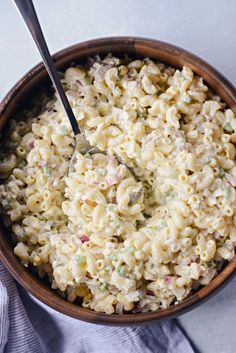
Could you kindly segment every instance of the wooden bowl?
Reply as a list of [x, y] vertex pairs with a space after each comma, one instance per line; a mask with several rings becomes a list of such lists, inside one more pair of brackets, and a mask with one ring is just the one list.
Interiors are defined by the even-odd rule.
[[[13, 277], [28, 291], [41, 301], [57, 311], [78, 319], [93, 323], [122, 326], [136, 324], [145, 324], [151, 321], [167, 319], [174, 317], [193, 308], [201, 303], [208, 298], [232, 278], [236, 267], [236, 255], [225, 267], [219, 275], [212, 280], [209, 284], [198, 291], [178, 304], [173, 305], [166, 309], [161, 309], [155, 312], [142, 313], [119, 315], [115, 314], [111, 315], [104, 314], [85, 309], [75, 304], [71, 304], [61, 297], [41, 280], [21, 264], [13, 252], [13, 247], [6, 229], [2, 224], [0, 230], [0, 258]], [[228, 105], [232, 109], [236, 112], [236, 90], [224, 77], [208, 64], [194, 55], [178, 47], [159, 41], [147, 39], [131, 37], [113, 37], [88, 41], [70, 47], [61, 51], [54, 55], [54, 58], [57, 69], [62, 70], [69, 66], [73, 62], [79, 62], [91, 55], [100, 54], [113, 53], [117, 55], [127, 53], [134, 57], [148, 57], [171, 65], [180, 69], [183, 65], [189, 66], [197, 74], [204, 78], [206, 82]], [[17, 111], [28, 104], [31, 97], [35, 95], [39, 88], [45, 85], [49, 87], [50, 83], [45, 68], [41, 62], [28, 72], [10, 91], [3, 100], [0, 106], [0, 133], [4, 137], [4, 130], [9, 119], [15, 115]]]

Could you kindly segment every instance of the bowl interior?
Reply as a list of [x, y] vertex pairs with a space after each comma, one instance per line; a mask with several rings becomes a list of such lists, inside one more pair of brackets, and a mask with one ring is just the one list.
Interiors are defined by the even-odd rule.
[[[181, 302], [166, 309], [161, 309], [156, 312], [141, 313], [122, 315], [107, 315], [91, 311], [70, 303], [61, 298], [56, 292], [51, 290], [48, 285], [26, 268], [22, 266], [14, 254], [9, 232], [2, 223], [0, 226], [0, 258], [11, 273], [22, 286], [44, 303], [65, 314], [82, 320], [101, 324], [120, 325], [140, 324], [153, 320], [159, 320], [175, 316], [188, 310], [201, 302], [208, 297], [231, 278], [234, 272], [236, 265], [236, 255], [231, 261], [217, 277], [212, 282]], [[109, 53], [122, 56], [126, 53], [134, 58], [147, 57], [180, 68], [186, 65], [193, 69], [195, 73], [204, 78], [207, 84], [236, 112], [236, 93], [234, 88], [226, 79], [207, 63], [190, 53], [182, 49], [166, 43], [148, 39], [128, 37], [116, 37], [112, 38], [103, 38], [82, 43], [63, 50], [54, 55], [54, 61], [58, 70], [62, 71], [73, 63], [82, 63], [90, 56], [98, 54], [103, 55]], [[26, 107], [30, 107], [30, 102], [33, 97], [38, 97], [42, 91], [48, 91], [51, 84], [43, 65], [39, 64], [27, 73], [11, 90], [5, 97], [0, 106], [0, 132], [3, 140], [7, 129], [7, 124], [10, 119], [19, 115], [19, 112]]]

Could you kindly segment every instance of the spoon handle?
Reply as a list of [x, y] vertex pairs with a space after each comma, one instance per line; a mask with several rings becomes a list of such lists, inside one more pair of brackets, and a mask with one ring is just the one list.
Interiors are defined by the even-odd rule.
[[60, 98], [69, 119], [73, 131], [75, 135], [79, 134], [80, 132], [76, 119], [67, 98], [54, 65], [43, 34], [32, 0], [13, 0], [19, 11], [37, 46], [49, 75]]

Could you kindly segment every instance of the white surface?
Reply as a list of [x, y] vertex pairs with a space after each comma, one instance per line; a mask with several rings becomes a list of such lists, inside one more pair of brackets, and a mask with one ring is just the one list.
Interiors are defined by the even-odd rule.
[[[125, 0], [35, 0], [36, 7], [52, 53], [53, 52], [80, 41], [103, 36], [122, 35], [134, 35], [155, 38], [178, 45], [195, 53], [213, 65], [235, 85], [236, 81], [236, 38], [235, 14], [236, 10], [236, 0], [223, 1], [219, 0]], [[181, 317], [180, 322], [201, 353], [236, 353], [236, 298], [235, 294], [236, 278], [216, 297], [193, 311]], [[12, 2], [8, 0], [0, 0], [0, 100], [9, 89], [24, 73], [40, 60], [38, 53]]]

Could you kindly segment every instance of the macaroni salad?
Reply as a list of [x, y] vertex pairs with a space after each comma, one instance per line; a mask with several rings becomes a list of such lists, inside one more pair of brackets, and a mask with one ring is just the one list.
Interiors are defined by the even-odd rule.
[[[187, 66], [180, 70], [153, 61], [147, 58], [143, 60], [120, 59], [110, 54], [102, 59], [98, 56], [91, 58], [87, 66], [70, 67], [65, 72], [62, 82], [79, 125], [91, 145], [107, 153], [83, 154], [78, 152], [74, 171], [68, 174], [69, 163], [74, 150], [75, 140], [67, 117], [57, 95], [44, 105], [44, 109], [38, 116], [29, 110], [27, 120], [11, 120], [10, 134], [1, 157], [0, 176], [3, 181], [0, 187], [1, 212], [8, 215], [16, 242], [14, 252], [25, 266], [35, 266], [40, 277], [47, 276], [52, 286], [71, 302], [79, 300], [84, 307], [108, 314], [153, 311], [181, 301], [201, 286], [208, 284], [221, 269], [225, 260], [230, 260], [234, 254], [236, 242], [236, 165], [235, 161], [236, 121], [234, 113]], [[116, 156], [125, 163], [118, 163]]]

